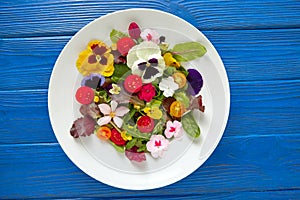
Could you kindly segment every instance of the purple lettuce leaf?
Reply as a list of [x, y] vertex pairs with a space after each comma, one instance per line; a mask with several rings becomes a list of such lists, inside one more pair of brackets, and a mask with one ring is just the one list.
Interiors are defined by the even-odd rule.
[[100, 114], [100, 110], [97, 104], [93, 103], [87, 105], [85, 104], [86, 105], [81, 105], [80, 109], [80, 113], [84, 116], [88, 116], [95, 119], [99, 117], [100, 117], [101, 113]]
[[84, 116], [86, 117], [77, 118], [79, 119], [75, 120], [70, 130], [70, 134], [75, 138], [89, 136], [93, 133], [95, 128], [96, 122], [95, 120], [88, 116]]
[[132, 161], [141, 162], [146, 161], [146, 157], [144, 152], [137, 152], [138, 148], [138, 147], [135, 146], [130, 149], [125, 151], [125, 154], [128, 159]]

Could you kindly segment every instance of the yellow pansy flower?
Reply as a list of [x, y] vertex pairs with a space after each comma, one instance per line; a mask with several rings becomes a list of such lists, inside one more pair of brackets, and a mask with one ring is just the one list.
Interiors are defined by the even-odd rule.
[[152, 118], [153, 119], [160, 119], [163, 115], [163, 114], [159, 107], [157, 106], [150, 106], [152, 107], [147, 107], [142, 110], [148, 115], [146, 116], [148, 116]]
[[166, 66], [173, 66], [177, 68], [181, 67], [180, 66], [180, 63], [173, 57], [171, 53], [167, 52], [169, 53], [165, 53], [163, 56], [164, 60], [166, 64]]
[[80, 53], [76, 62], [76, 66], [78, 70], [83, 76], [87, 76], [93, 73], [97, 73], [107, 77], [112, 75], [114, 71], [114, 57], [111, 53], [110, 54], [111, 50], [106, 44], [101, 41], [97, 40], [93, 40], [88, 43], [87, 48]]
[[121, 134], [121, 136], [125, 141], [132, 140], [132, 136], [126, 133], [126, 131], [122, 131]]

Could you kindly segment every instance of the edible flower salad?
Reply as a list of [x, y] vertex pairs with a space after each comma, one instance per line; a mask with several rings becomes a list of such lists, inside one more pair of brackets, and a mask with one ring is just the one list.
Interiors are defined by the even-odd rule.
[[107, 141], [118, 151], [124, 154], [129, 160], [141, 162], [146, 160], [146, 153], [150, 153], [155, 158], [162, 157], [167, 150], [171, 140], [178, 139], [184, 134], [188, 134], [192, 139], [200, 136], [200, 129], [191, 111], [197, 109], [204, 113], [205, 107], [202, 103], [202, 97], [200, 93], [203, 83], [202, 75], [197, 70], [192, 68], [186, 69], [185, 64], [206, 54], [206, 48], [198, 42], [187, 42], [176, 44], [172, 47], [168, 44], [166, 36], [162, 36], [155, 29], [141, 29], [137, 23], [133, 22], [129, 24], [128, 31], [124, 32], [113, 29], [110, 34], [111, 46], [100, 40], [91, 40], [78, 56], [76, 66], [82, 77], [81, 85], [77, 90], [75, 95], [76, 103], [80, 104], [81, 117], [75, 120], [70, 130], [70, 134], [75, 138], [84, 137], [94, 134], [101, 140]]

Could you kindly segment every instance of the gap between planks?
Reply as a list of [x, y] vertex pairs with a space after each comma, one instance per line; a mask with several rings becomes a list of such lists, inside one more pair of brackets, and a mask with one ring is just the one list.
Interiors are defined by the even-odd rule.
[[[248, 135], [228, 135], [230, 136], [224, 135], [222, 136], [221, 140], [224, 139], [238, 139], [257, 138], [261, 138], [280, 137], [299, 137], [300, 140], [300, 133], [294, 133], [292, 134], [288, 133], [286, 134], [268, 134], [258, 135], [254, 134]], [[9, 147], [16, 146], [20, 147], [37, 146], [59, 146], [61, 145], [57, 142], [47, 142], [43, 143], [43, 142], [41, 143], [8, 143], [10, 144], [4, 143], [0, 143], [0, 147]]]

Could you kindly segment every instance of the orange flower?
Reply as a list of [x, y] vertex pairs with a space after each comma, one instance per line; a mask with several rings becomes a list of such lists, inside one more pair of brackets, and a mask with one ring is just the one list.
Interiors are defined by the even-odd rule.
[[111, 49], [104, 43], [98, 40], [94, 40], [90, 42], [89, 43], [87, 47], [87, 48], [80, 53], [76, 62], [76, 66], [78, 70], [82, 75], [87, 76], [91, 74], [92, 73], [96, 73], [100, 74], [104, 76], [110, 76], [113, 74], [114, 70], [114, 56], [110, 53]]

